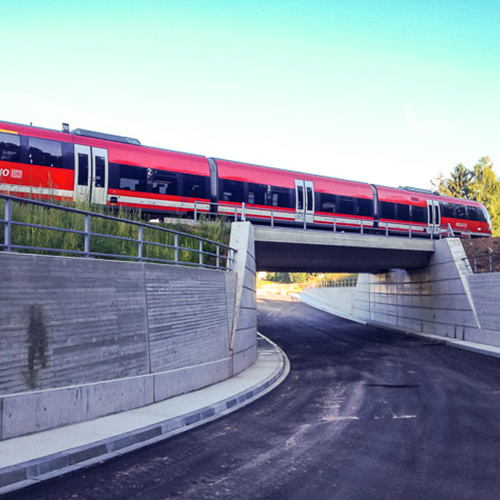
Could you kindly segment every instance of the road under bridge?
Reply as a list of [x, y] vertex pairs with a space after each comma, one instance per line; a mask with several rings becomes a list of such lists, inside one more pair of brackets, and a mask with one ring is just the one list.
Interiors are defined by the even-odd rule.
[[346, 321], [297, 303], [280, 300], [259, 301], [259, 330], [277, 342], [290, 357], [291, 371], [286, 381], [265, 397], [231, 415], [159, 444], [16, 494], [17, 500], [124, 499], [158, 500], [163, 499], [206, 500], [210, 499], [369, 500], [376, 498], [417, 500], [438, 500], [452, 498], [463, 500], [500, 498], [499, 454], [497, 444], [500, 438], [500, 401], [496, 396], [500, 382], [499, 360], [457, 349], [425, 339], [418, 339]]

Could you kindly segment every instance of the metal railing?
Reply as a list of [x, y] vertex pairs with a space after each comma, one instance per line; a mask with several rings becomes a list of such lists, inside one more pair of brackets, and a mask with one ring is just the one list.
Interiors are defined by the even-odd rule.
[[[149, 224], [30, 199], [0, 194], [0, 218], [3, 209], [3, 216], [0, 220], [0, 250], [12, 252], [26, 252], [75, 256], [87, 258], [102, 258], [192, 266], [208, 268], [231, 270], [234, 264], [234, 257], [236, 250], [222, 243], [186, 233]], [[48, 217], [48, 214], [66, 214], [68, 228], [50, 224], [50, 220], [65, 218], [65, 216]], [[33, 221], [38, 217], [39, 221]], [[40, 211], [34, 215], [36, 210]]]
[[500, 267], [500, 252], [495, 252], [472, 257], [467, 257], [463, 259], [467, 261], [472, 264], [472, 269], [474, 273], [496, 272], [495, 269]]
[[398, 236], [410, 238], [415, 237], [426, 237], [432, 239], [439, 239], [455, 236], [450, 224], [443, 225], [431, 228], [427, 225], [401, 222], [393, 222], [375, 221], [368, 219], [321, 215], [315, 222], [307, 218], [314, 218], [313, 214], [301, 215], [301, 220], [296, 220], [296, 212], [279, 209], [271, 207], [267, 208], [252, 207], [248, 208], [245, 203], [239, 204], [228, 204], [201, 202], [194, 201], [194, 219], [198, 220], [202, 215], [209, 216], [223, 216], [234, 222], [241, 221], [268, 221], [271, 227], [283, 226], [300, 227], [305, 230], [331, 227], [333, 233], [352, 232], [363, 234], [390, 236]]
[[325, 280], [317, 282], [310, 283], [304, 286], [304, 289], [328, 288], [347, 287], [356, 287], [358, 279], [358, 275], [354, 276], [349, 276], [335, 280]]

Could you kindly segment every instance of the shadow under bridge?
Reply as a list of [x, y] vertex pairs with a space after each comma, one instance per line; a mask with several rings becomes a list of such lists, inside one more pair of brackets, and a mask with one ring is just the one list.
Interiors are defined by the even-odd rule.
[[281, 272], [344, 272], [377, 273], [396, 268], [407, 269], [426, 267], [434, 251], [434, 241], [430, 239], [401, 237], [390, 237], [344, 233], [340, 234], [317, 230], [302, 230], [254, 225], [256, 263], [257, 271]]

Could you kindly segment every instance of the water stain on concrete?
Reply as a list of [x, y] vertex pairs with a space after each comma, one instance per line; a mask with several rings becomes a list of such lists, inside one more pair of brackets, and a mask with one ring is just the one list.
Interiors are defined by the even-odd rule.
[[38, 368], [46, 368], [47, 360], [47, 354], [48, 342], [47, 329], [44, 322], [43, 306], [40, 304], [31, 304], [29, 307], [29, 316], [30, 320], [27, 332], [28, 356], [27, 362], [28, 366], [28, 371], [25, 377], [27, 385], [32, 389], [36, 388], [38, 380]]

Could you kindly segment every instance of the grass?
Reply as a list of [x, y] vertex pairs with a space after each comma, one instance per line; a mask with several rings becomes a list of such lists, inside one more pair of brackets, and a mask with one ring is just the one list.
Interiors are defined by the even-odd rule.
[[[85, 250], [85, 238], [83, 234], [61, 231], [61, 229], [85, 232], [85, 214], [60, 210], [17, 201], [12, 203], [12, 221], [46, 227], [30, 227], [19, 225], [12, 225], [11, 244], [32, 248], [26, 249], [16, 249], [16, 251], [41, 254], [76, 255]], [[132, 211], [120, 208], [92, 205], [76, 202], [51, 201], [50, 204], [80, 209], [103, 215], [110, 215], [120, 218], [123, 222], [97, 217], [90, 217], [90, 232], [96, 234], [90, 238], [90, 251], [96, 258], [108, 258], [136, 260], [139, 256], [139, 226], [125, 222], [144, 222], [140, 211]], [[223, 219], [208, 221], [202, 218], [196, 226], [185, 223], [149, 223], [157, 227], [178, 231], [228, 245], [230, 233], [230, 223]], [[143, 244], [143, 258], [157, 260], [176, 261], [175, 249], [160, 245], [174, 246], [176, 236], [172, 233], [147, 227], [143, 229], [142, 240], [151, 244]], [[177, 253], [177, 260], [182, 263], [199, 264], [199, 241], [190, 236], [178, 235], [178, 243], [180, 248]], [[203, 251], [215, 254], [217, 245], [213, 243], [203, 242]], [[216, 257], [204, 255], [203, 260], [204, 265], [216, 265]], [[0, 199], [0, 219], [5, 219], [5, 200]], [[5, 223], [0, 223], [0, 242], [4, 243]], [[220, 256], [226, 256], [228, 252], [221, 249]], [[220, 265], [224, 267], [225, 259], [220, 259]], [[47, 249], [57, 249], [56, 253]]]

